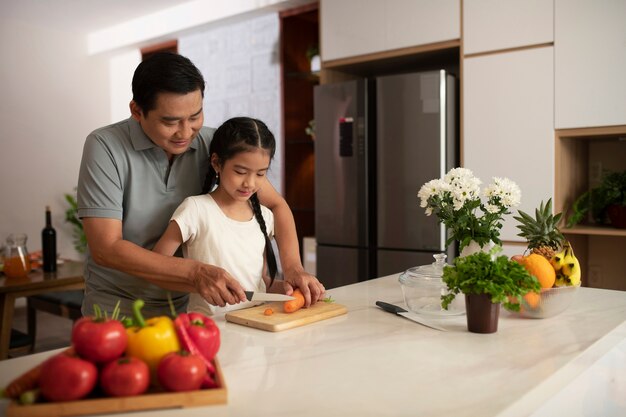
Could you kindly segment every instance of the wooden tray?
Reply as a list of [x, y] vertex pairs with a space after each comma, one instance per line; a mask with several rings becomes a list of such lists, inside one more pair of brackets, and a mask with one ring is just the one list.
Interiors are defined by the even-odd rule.
[[216, 356], [214, 362], [216, 369], [216, 381], [219, 388], [182, 392], [149, 392], [141, 396], [119, 397], [90, 397], [81, 400], [64, 402], [47, 402], [30, 405], [21, 405], [14, 401], [7, 406], [7, 417], [40, 417], [63, 416], [74, 416], [141, 411], [157, 409], [186, 408], [227, 403], [227, 390], [223, 374]]
[[[320, 302], [317, 303], [308, 308], [303, 308], [293, 313], [283, 313], [283, 302], [273, 302], [250, 308], [226, 313], [225, 317], [227, 321], [267, 331], [276, 332], [285, 330], [345, 314], [347, 313], [347, 308], [341, 304]], [[274, 312], [271, 316], [264, 315], [264, 311], [268, 308], [272, 308]]]

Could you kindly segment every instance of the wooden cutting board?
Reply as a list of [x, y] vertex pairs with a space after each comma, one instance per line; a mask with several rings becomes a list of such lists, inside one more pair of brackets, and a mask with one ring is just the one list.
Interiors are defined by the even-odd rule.
[[[283, 302], [273, 302], [246, 309], [238, 310], [226, 313], [225, 317], [227, 321], [250, 327], [272, 332], [277, 332], [309, 324], [315, 322], [342, 315], [347, 313], [347, 308], [340, 304], [334, 303], [319, 302], [308, 308], [303, 308], [293, 313], [283, 313]], [[271, 316], [264, 315], [264, 311], [268, 308], [272, 308], [274, 312]]]

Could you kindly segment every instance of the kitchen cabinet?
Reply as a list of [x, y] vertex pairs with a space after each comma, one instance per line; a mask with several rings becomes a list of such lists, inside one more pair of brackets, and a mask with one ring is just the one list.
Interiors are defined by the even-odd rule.
[[626, 63], [626, 0], [575, 1], [567, 0], [555, 0], [555, 125], [557, 129], [622, 125], [626, 124], [626, 78], [623, 73]]
[[321, 0], [320, 10], [321, 51], [322, 61], [329, 61], [392, 50], [458, 39], [460, 38], [460, 0], [384, 0], [364, 2], [360, 0]]
[[314, 193], [314, 139], [305, 132], [313, 118], [313, 87], [319, 83], [319, 75], [312, 73], [307, 53], [313, 47], [317, 47], [319, 43], [318, 3], [308, 5], [280, 12], [281, 36], [280, 46], [282, 66], [282, 117], [284, 137], [284, 196], [293, 213], [301, 250], [304, 236], [313, 236], [315, 232]]
[[[599, 184], [603, 173], [626, 170], [626, 125], [609, 127], [580, 129], [562, 129], [556, 131], [555, 144], [556, 167], [555, 172], [555, 212], [564, 212], [567, 218], [573, 202], [583, 193]], [[583, 269], [583, 284], [592, 287], [621, 290], [626, 290], [626, 280], [623, 272], [626, 268], [626, 230], [611, 227], [595, 225], [589, 222], [585, 222], [570, 229], [565, 228], [561, 229], [568, 240], [570, 240]]]
[[463, 42], [464, 54], [473, 54], [550, 43], [554, 41], [553, 0], [463, 0]]
[[[552, 197], [554, 181], [553, 80], [553, 46], [464, 58], [463, 63], [463, 126], [464, 130], [462, 166], [470, 169], [486, 184], [490, 183], [493, 177], [506, 177], [516, 182], [522, 190], [522, 202], [519, 208], [532, 214], [540, 202]], [[502, 228], [501, 239], [507, 241], [521, 241], [515, 222], [510, 215]]]

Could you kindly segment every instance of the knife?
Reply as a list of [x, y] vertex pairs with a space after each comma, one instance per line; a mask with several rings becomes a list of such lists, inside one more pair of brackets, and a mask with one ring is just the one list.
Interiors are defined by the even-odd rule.
[[282, 294], [267, 293], [250, 291], [244, 291], [247, 299], [250, 301], [287, 301], [295, 299], [295, 297], [290, 296]]
[[410, 312], [398, 306], [388, 303], [380, 301], [376, 301], [376, 305], [386, 311], [394, 314], [399, 315], [408, 319], [416, 322], [424, 326], [437, 330], [444, 331], [448, 331], [444, 328], [436, 325], [426, 320], [418, 314]]

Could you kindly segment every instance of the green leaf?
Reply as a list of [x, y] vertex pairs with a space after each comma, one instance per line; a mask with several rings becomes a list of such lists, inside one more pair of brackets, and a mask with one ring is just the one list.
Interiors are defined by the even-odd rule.
[[495, 247], [490, 254], [480, 252], [464, 257], [455, 258], [454, 266], [444, 266], [443, 279], [451, 292], [441, 297], [442, 307], [446, 308], [458, 293], [471, 294], [488, 294], [494, 302], [499, 302], [511, 309], [515, 310], [517, 302], [512, 301], [511, 296], [519, 300], [522, 296], [530, 291], [540, 291], [540, 285], [536, 278], [530, 275], [523, 266], [503, 255], [495, 257], [495, 253], [502, 249]]

